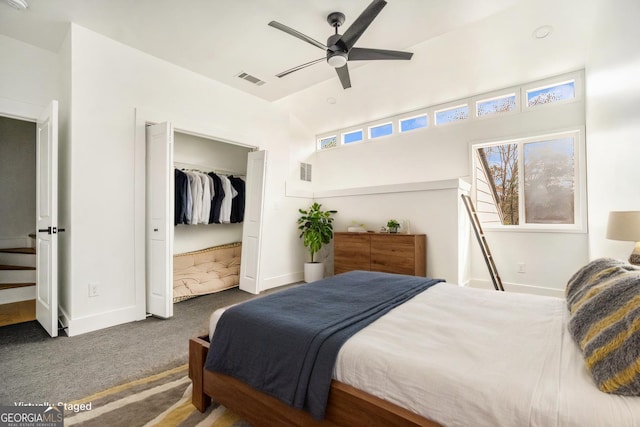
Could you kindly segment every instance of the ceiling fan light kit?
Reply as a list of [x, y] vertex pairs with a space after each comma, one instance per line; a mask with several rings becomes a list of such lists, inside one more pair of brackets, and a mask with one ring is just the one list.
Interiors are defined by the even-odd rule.
[[[332, 12], [327, 17], [327, 21], [334, 29], [335, 33], [328, 38], [326, 45], [296, 30], [276, 21], [271, 21], [268, 25], [326, 51], [326, 60], [329, 65], [334, 67], [344, 89], [350, 88], [351, 85], [347, 62], [363, 60], [410, 60], [413, 53], [389, 50], [362, 48], [353, 47], [355, 44], [379, 13], [388, 3], [384, 0], [373, 0], [368, 6], [343, 34], [338, 34], [338, 29], [345, 21], [345, 15], [340, 12]], [[281, 78], [291, 73], [320, 62], [325, 58], [320, 58], [292, 68], [276, 75]]]
[[342, 67], [346, 65], [348, 60], [347, 54], [344, 52], [335, 52], [331, 55], [327, 55], [327, 61], [332, 67], [337, 68]]

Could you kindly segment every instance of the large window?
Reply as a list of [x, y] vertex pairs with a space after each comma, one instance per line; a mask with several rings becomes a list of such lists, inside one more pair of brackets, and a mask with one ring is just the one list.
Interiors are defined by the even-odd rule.
[[485, 225], [513, 228], [520, 228], [570, 230], [584, 230], [584, 166], [581, 134], [578, 130], [510, 141], [474, 145], [476, 203], [477, 203], [480, 219]]

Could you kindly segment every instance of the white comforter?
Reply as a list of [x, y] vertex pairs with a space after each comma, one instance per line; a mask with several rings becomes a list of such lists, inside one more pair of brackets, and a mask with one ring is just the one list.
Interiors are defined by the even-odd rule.
[[[597, 389], [585, 367], [581, 354], [566, 330], [568, 313], [564, 299], [463, 288], [448, 284], [438, 284], [374, 322], [347, 341], [338, 355], [334, 377], [340, 381], [399, 405], [447, 426], [577, 426], [640, 426], [640, 397], [626, 397], [604, 394]], [[216, 311], [211, 318], [211, 332], [222, 311]]]

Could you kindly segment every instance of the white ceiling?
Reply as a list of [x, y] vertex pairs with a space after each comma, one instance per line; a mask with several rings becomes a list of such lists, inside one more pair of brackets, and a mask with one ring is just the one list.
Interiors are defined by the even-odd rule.
[[[177, 65], [269, 101], [276, 100], [330, 79], [339, 85], [335, 72], [327, 63], [320, 63], [282, 78], [274, 77], [277, 73], [324, 56], [324, 51], [266, 25], [273, 19], [324, 43], [333, 30], [326, 21], [326, 16], [333, 11], [344, 12], [346, 18], [342, 33], [368, 5], [371, 0], [179, 0], [29, 0], [29, 9], [19, 12], [0, 0], [0, 34], [52, 51], [57, 52], [72, 22]], [[386, 6], [355, 46], [362, 47], [411, 51], [411, 46], [481, 20], [528, 0], [389, 0]], [[267, 82], [261, 86], [255, 86], [235, 76], [243, 71]], [[348, 64], [351, 70], [362, 66], [368, 61]], [[353, 86], [358, 85], [352, 76]]]

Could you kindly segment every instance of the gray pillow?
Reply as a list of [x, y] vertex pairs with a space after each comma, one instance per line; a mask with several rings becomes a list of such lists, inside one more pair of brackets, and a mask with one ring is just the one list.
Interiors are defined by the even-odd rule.
[[620, 260], [602, 258], [591, 262], [582, 268], [569, 280], [566, 291], [567, 303], [570, 312], [569, 331], [583, 353], [586, 365], [599, 389], [605, 392], [624, 395], [640, 396], [640, 269]]

